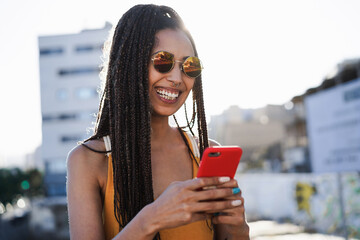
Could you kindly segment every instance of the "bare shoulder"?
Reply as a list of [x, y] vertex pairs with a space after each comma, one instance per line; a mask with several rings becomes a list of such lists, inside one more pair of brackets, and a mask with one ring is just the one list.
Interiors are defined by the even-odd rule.
[[[105, 145], [103, 141], [99, 140], [91, 140], [83, 144], [77, 146], [70, 151], [68, 155], [68, 161], [74, 161], [70, 159], [80, 159], [77, 161], [82, 161], [82, 159], [87, 158], [94, 159], [103, 159], [106, 155], [101, 153], [95, 152], [96, 151], [105, 151]], [[92, 149], [96, 150], [95, 151], [90, 150]], [[82, 145], [87, 145], [85, 146]]]
[[[67, 168], [69, 173], [73, 171], [80, 175], [84, 174], [85, 175], [90, 175], [94, 177], [99, 176], [97, 175], [101, 173], [99, 171], [105, 167], [107, 163], [105, 154], [95, 152], [89, 149], [82, 145], [78, 145], [69, 152], [67, 159]], [[92, 140], [85, 143], [89, 148], [101, 151], [105, 151], [105, 147], [103, 142], [99, 140]]]
[[102, 153], [98, 153], [91, 150], [89, 148], [99, 151], [104, 151], [104, 142], [97, 140], [85, 142], [87, 147], [80, 145], [70, 151], [67, 160], [67, 192], [68, 204], [69, 222], [71, 239], [103, 239], [104, 233], [102, 222], [102, 201], [106, 184], [107, 172], [107, 157]]

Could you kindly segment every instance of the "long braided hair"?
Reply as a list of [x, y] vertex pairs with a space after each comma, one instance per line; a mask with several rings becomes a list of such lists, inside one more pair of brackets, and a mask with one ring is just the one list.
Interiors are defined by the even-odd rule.
[[[165, 29], [179, 29], [185, 32], [192, 44], [197, 56], [195, 45], [191, 36], [185, 28], [181, 18], [171, 7], [151, 5], [136, 5], [126, 12], [119, 21], [114, 31], [108, 62], [105, 67], [106, 71], [106, 78], [102, 94], [93, 136], [85, 141], [99, 139], [109, 134], [112, 145], [112, 157], [114, 180], [114, 213], [121, 229], [127, 225], [143, 207], [154, 201], [152, 180], [151, 159], [151, 109], [149, 100], [148, 69], [151, 53], [155, 43], [155, 34], [159, 31]], [[206, 121], [204, 107], [201, 75], [195, 79], [193, 90], [193, 100], [196, 104], [199, 143], [201, 155], [208, 144]], [[195, 119], [195, 107], [192, 118]], [[159, 239], [159, 234], [154, 238]]]

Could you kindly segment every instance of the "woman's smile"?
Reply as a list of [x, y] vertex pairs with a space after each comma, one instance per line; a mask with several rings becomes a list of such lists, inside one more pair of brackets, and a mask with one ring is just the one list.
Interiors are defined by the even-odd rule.
[[158, 96], [160, 100], [161, 100], [166, 103], [172, 104], [177, 102], [178, 98], [181, 94], [181, 91], [180, 91], [176, 89], [167, 88], [163, 87], [156, 87], [155, 89]]

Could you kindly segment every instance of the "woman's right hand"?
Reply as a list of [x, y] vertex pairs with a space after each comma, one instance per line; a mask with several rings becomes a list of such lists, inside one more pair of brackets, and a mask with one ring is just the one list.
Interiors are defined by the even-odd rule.
[[[210, 177], [208, 178], [198, 178], [180, 182], [174, 182], [152, 203], [146, 206], [144, 210], [152, 217], [147, 218], [150, 229], [148, 228], [151, 232], [155, 233], [163, 229], [176, 227], [197, 221], [211, 218], [213, 213], [238, 206], [239, 201], [229, 200], [223, 200], [233, 195], [233, 187], [237, 187], [236, 181], [226, 177]], [[226, 183], [225, 189], [220, 186]]]

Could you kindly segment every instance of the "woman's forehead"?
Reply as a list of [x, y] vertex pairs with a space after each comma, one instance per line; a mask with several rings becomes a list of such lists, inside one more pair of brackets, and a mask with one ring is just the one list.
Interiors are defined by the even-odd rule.
[[190, 56], [194, 55], [194, 52], [193, 47], [190, 40], [186, 34], [183, 31], [179, 30], [169, 29], [165, 29], [158, 32], [155, 37], [155, 45], [153, 51], [154, 52], [156, 52], [162, 50], [167, 51], [173, 53], [176, 57]]

